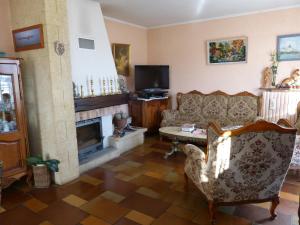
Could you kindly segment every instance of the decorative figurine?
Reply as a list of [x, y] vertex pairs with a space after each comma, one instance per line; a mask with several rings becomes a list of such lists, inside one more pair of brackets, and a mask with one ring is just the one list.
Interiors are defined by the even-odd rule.
[[110, 79], [110, 92], [113, 96], [114, 93], [113, 84], [113, 79]]
[[294, 70], [291, 74], [290, 77], [287, 78], [282, 81], [280, 86], [284, 88], [284, 87], [286, 88], [293, 87], [299, 85], [300, 80], [300, 76], [299, 69]]
[[73, 96], [75, 99], [77, 95], [76, 90], [76, 86], [74, 82], [72, 82], [73, 88]]
[[263, 72], [263, 83], [262, 87], [264, 88], [268, 88], [270, 87], [270, 83], [272, 74], [272, 71], [270, 67], [266, 67]]

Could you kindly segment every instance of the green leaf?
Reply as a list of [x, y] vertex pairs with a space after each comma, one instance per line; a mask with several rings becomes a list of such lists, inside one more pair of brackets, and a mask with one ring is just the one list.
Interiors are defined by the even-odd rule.
[[41, 164], [45, 164], [42, 162], [44, 162], [42, 158], [43, 157], [37, 156], [31, 156], [33, 157], [28, 157], [26, 160], [28, 165], [32, 166], [34, 165]]

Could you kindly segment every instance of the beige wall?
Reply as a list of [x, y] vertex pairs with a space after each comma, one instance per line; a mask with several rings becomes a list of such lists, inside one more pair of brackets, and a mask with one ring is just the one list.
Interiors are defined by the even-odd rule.
[[[152, 29], [148, 31], [148, 64], [170, 64], [170, 81], [171, 93], [174, 94], [180, 91], [186, 92], [195, 89], [206, 93], [217, 90], [222, 90], [231, 93], [235, 93], [241, 91], [249, 91], [255, 93], [259, 92], [262, 70], [271, 63], [269, 54], [276, 49], [276, 36], [285, 34], [300, 33], [300, 8], [238, 17], [211, 21], [194, 23], [156, 29]], [[237, 36], [248, 36], [248, 64], [207, 65], [206, 50], [206, 40], [230, 37]], [[279, 66], [279, 81], [293, 70], [300, 67], [300, 61], [292, 62], [281, 62]]]
[[143, 28], [138, 27], [117, 22], [111, 20], [105, 19], [106, 29], [111, 43], [116, 43], [131, 44], [130, 52], [131, 75], [128, 78], [128, 86], [131, 91], [135, 90], [134, 89], [134, 65], [139, 64], [147, 64], [147, 30]]
[[10, 18], [10, 13], [9, 4], [9, 0], [0, 0], [0, 52], [5, 52], [10, 53], [14, 52], [12, 37], [11, 28], [10, 23], [11, 25]]

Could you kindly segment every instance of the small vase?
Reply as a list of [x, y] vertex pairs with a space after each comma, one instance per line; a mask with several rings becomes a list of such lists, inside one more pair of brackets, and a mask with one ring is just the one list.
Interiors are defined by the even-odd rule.
[[272, 84], [271, 82], [272, 87], [276, 87], [276, 78], [277, 74], [275, 73], [273, 73], [272, 76]]
[[272, 87], [276, 87], [276, 82], [277, 72], [277, 68], [279, 67], [275, 66], [273, 66], [271, 67], [272, 73], [272, 82], [271, 83]]

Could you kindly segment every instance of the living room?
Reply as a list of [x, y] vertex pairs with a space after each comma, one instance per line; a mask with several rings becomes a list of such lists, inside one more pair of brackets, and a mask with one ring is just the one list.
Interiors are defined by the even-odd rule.
[[67, 225], [78, 224], [267, 224], [294, 225], [299, 223], [300, 162], [300, 140], [296, 133], [300, 126], [299, 113], [300, 91], [300, 32], [300, 0], [256, 0], [251, 2], [194, 0], [185, 2], [174, 0], [163, 1], [73, 0], [0, 0], [0, 87], [1, 91], [0, 128], [0, 225], [39, 224]]

